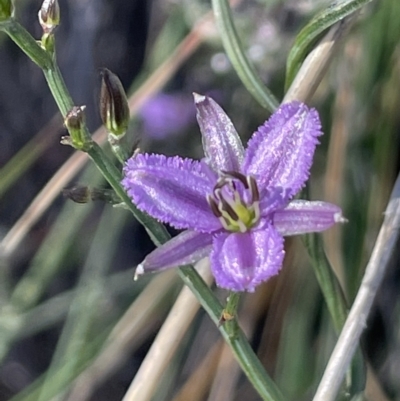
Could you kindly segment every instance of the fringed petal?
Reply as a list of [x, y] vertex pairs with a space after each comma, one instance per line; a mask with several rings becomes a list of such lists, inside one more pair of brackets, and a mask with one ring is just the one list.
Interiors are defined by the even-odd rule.
[[297, 102], [293, 102], [281, 106], [264, 125], [260, 127], [250, 140], [247, 148], [243, 166], [244, 173], [252, 175], [256, 178], [260, 191], [264, 188], [282, 187], [288, 191], [291, 198], [303, 187], [309, 176], [309, 170], [311, 166], [315, 148], [318, 143], [317, 137], [322, 134], [320, 130], [321, 126], [317, 111], [309, 108], [304, 104]]
[[207, 167], [200, 162], [178, 157], [172, 157], [168, 158], [163, 155], [139, 154], [128, 160], [124, 170], [125, 176], [122, 183], [128, 194], [139, 209], [146, 212], [157, 219], [179, 229], [195, 229], [201, 232], [212, 232], [220, 227], [220, 222], [212, 213], [206, 199], [207, 194], [211, 193], [214, 185], [206, 171]]
[[206, 96], [194, 94], [194, 97], [197, 110], [197, 118], [202, 135], [203, 145], [207, 163], [212, 167], [214, 171], [238, 171], [243, 160], [244, 150], [241, 140], [237, 132], [230, 119], [219, 105], [212, 99]]
[[216, 280], [216, 284], [220, 287], [239, 292], [244, 291], [253, 292], [256, 286], [278, 273], [281, 268], [284, 256], [283, 239], [277, 232], [271, 224], [265, 224], [263, 229], [241, 233], [225, 233], [215, 236], [211, 256], [211, 268]]
[[212, 235], [189, 230], [183, 232], [156, 249], [147, 256], [141, 264], [137, 266], [135, 277], [137, 277], [145, 273], [151, 272], [160, 271], [170, 268], [188, 264], [192, 264], [209, 255], [212, 248]]
[[293, 200], [285, 209], [276, 212], [273, 216], [273, 223], [278, 232], [282, 235], [285, 236], [324, 231], [339, 222], [346, 222], [346, 219], [343, 218], [341, 209], [337, 206], [329, 203], [317, 201]]

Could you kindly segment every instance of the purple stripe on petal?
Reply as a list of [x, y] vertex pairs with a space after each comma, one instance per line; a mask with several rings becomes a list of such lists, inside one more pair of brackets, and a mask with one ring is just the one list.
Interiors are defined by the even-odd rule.
[[308, 177], [315, 149], [318, 142], [317, 137], [322, 134], [320, 130], [321, 126], [317, 111], [309, 108], [304, 104], [297, 102], [292, 102], [281, 106], [264, 125], [257, 130], [249, 142], [244, 161], [243, 170], [246, 174], [255, 175], [260, 191], [265, 187], [270, 188], [278, 186], [288, 189], [291, 198], [301, 189]]
[[179, 157], [172, 157], [168, 158], [163, 155], [155, 155], [140, 154], [128, 160], [124, 170], [125, 175], [122, 184], [139, 209], [146, 212], [157, 219], [179, 229], [195, 229], [202, 232], [211, 232], [220, 228], [220, 222], [212, 213], [206, 199], [207, 194], [211, 193], [214, 185], [209, 176], [205, 171], [202, 163], [188, 159], [183, 159]]
[[275, 213], [273, 217], [273, 224], [280, 234], [285, 236], [324, 231], [332, 226], [336, 223], [347, 221], [342, 216], [342, 210], [337, 206], [326, 202], [314, 201], [296, 200], [289, 203], [289, 205], [284, 209]]
[[212, 235], [205, 233], [200, 233], [188, 230], [183, 232], [170, 240], [150, 253], [138, 267], [136, 271], [136, 276], [149, 272], [161, 271], [162, 270], [187, 264], [192, 264], [209, 255], [212, 248]]
[[240, 166], [244, 155], [244, 149], [240, 138], [230, 119], [219, 105], [212, 99], [206, 96], [194, 94], [194, 97], [197, 110], [197, 118], [202, 135], [203, 145], [207, 163], [216, 171], [239, 171]]
[[271, 224], [265, 224], [263, 229], [241, 233], [225, 233], [215, 236], [211, 257], [211, 267], [218, 286], [224, 288], [234, 291], [246, 291], [253, 292], [256, 286], [278, 273], [281, 268], [284, 256], [283, 239], [274, 228]]

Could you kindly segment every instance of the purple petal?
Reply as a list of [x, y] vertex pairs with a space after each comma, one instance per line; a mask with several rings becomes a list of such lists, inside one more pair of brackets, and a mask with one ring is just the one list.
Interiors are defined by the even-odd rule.
[[284, 256], [283, 239], [274, 228], [271, 224], [265, 224], [263, 229], [251, 231], [244, 233], [225, 233], [215, 236], [211, 256], [211, 269], [216, 280], [216, 284], [220, 287], [235, 291], [246, 291], [253, 292], [256, 286], [278, 273], [281, 268]]
[[237, 132], [230, 119], [219, 105], [212, 99], [206, 96], [199, 95], [195, 93], [194, 97], [197, 110], [197, 118], [202, 135], [203, 145], [207, 163], [216, 171], [238, 171], [243, 160], [244, 150], [241, 140]]
[[254, 175], [261, 191], [264, 187], [270, 188], [278, 186], [286, 189], [292, 198], [302, 187], [309, 176], [309, 170], [311, 166], [315, 148], [318, 143], [317, 137], [322, 134], [320, 130], [321, 126], [317, 111], [309, 108], [304, 104], [297, 102], [281, 105], [264, 125], [260, 127], [250, 140], [244, 160], [243, 171], [247, 174]]
[[277, 210], [283, 209], [287, 205], [289, 201], [288, 190], [280, 187], [274, 187], [269, 190], [264, 187], [260, 194], [260, 199], [259, 204], [260, 210], [260, 214], [262, 217], [266, 217]]
[[137, 268], [135, 277], [148, 272], [160, 271], [169, 268], [187, 264], [192, 264], [209, 255], [212, 248], [212, 235], [205, 233], [200, 233], [188, 230], [183, 232], [170, 240], [150, 253]]
[[179, 229], [191, 228], [203, 232], [211, 232], [221, 227], [219, 220], [213, 215], [206, 199], [207, 194], [211, 193], [215, 183], [211, 182], [207, 171], [207, 166], [203, 166], [204, 163], [178, 157], [167, 158], [163, 155], [139, 154], [128, 160], [124, 170], [125, 176], [122, 183], [127, 192], [139, 209], [146, 212], [160, 221], [165, 222]]
[[324, 231], [332, 226], [336, 223], [347, 221], [342, 216], [342, 211], [338, 206], [324, 202], [316, 201], [294, 200], [285, 209], [276, 212], [273, 217], [273, 223], [275, 227], [280, 234], [285, 236]]

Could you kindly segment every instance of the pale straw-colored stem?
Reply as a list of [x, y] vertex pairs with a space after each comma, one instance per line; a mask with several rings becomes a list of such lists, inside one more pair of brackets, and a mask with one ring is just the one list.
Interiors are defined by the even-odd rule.
[[[211, 346], [202, 360], [196, 367], [196, 369], [180, 389], [171, 401], [200, 401], [204, 400], [209, 390], [211, 383], [219, 371], [219, 365], [218, 361], [220, 357], [222, 350], [226, 348], [230, 350], [221, 338]], [[236, 365], [240, 372], [238, 365]]]
[[363, 278], [361, 285], [347, 319], [327, 366], [314, 398], [313, 401], [333, 401], [335, 400], [341, 384], [348, 369], [353, 356], [358, 345], [361, 334], [365, 328], [367, 319], [375, 296], [393, 252], [399, 236], [400, 226], [400, 174], [398, 177], [385, 213], [384, 221], [382, 225]]
[[[150, 401], [159, 384], [161, 379], [174, 355], [200, 307], [199, 303], [189, 288], [184, 287], [181, 292], [146, 356], [122, 401]], [[203, 279], [210, 285], [212, 281], [212, 275], [209, 266], [208, 258], [197, 263], [196, 267]]]

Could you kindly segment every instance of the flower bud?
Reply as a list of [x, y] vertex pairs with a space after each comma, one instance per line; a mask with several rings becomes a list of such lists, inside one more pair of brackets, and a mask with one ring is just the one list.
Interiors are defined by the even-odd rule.
[[129, 124], [129, 108], [126, 95], [122, 85], [118, 77], [109, 70], [104, 68], [101, 73], [102, 77], [100, 100], [100, 113], [102, 121], [105, 126], [110, 133], [118, 137], [122, 137], [125, 134]]
[[84, 111], [86, 106], [74, 106], [67, 114], [64, 121], [64, 125], [68, 130], [70, 137], [63, 137], [61, 143], [63, 144], [70, 145], [80, 150], [87, 151], [91, 147], [93, 143], [91, 138], [87, 131], [85, 123], [85, 113]]
[[65, 188], [62, 190], [63, 196], [77, 203], [82, 203], [80, 204], [88, 203], [92, 201], [99, 201], [110, 204], [114, 205], [118, 205], [122, 203], [120, 197], [116, 194], [114, 190], [110, 189], [100, 188], [92, 188], [85, 186], [79, 185], [75, 185], [69, 188]]
[[50, 33], [44, 33], [42, 36], [40, 43], [43, 49], [47, 51], [49, 53], [54, 55], [55, 49], [55, 37], [53, 33], [49, 32]]
[[13, 11], [14, 8], [11, 0], [0, 0], [0, 21], [4, 21], [12, 17]]
[[42, 28], [45, 33], [49, 33], [53, 31], [55, 27], [59, 25], [60, 21], [60, 9], [59, 5], [58, 0], [44, 0], [38, 14], [40, 24]]
[[76, 203], [87, 203], [91, 200], [90, 193], [90, 189], [86, 186], [74, 185], [73, 187], [69, 188], [64, 188], [62, 192], [64, 197], [65, 197], [71, 200]]
[[68, 113], [65, 119], [65, 125], [68, 130], [77, 131], [81, 130], [84, 126], [85, 122], [85, 115], [84, 111], [86, 107], [87, 106], [74, 106]]

